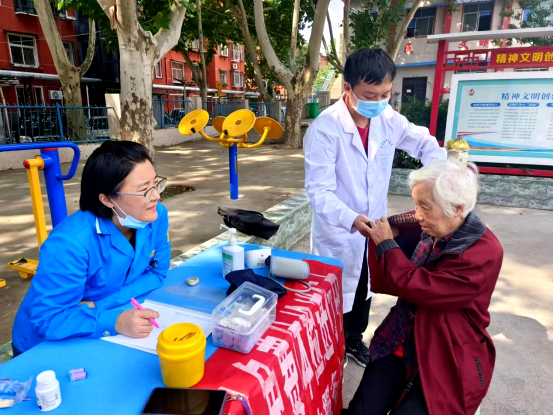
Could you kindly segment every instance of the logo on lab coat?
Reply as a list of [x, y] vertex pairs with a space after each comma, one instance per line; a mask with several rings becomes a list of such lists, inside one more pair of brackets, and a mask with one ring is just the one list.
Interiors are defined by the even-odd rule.
[[379, 146], [381, 150], [386, 151], [394, 146], [394, 145], [391, 140], [387, 139], [385, 139], [381, 141]]

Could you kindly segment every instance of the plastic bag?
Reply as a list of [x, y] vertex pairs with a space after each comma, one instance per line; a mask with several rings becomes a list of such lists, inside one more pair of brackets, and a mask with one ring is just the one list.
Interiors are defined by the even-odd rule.
[[0, 379], [0, 408], [5, 408], [13, 406], [19, 403], [27, 398], [27, 393], [31, 387], [32, 381], [32, 376], [28, 381], [24, 382], [14, 381], [10, 379]]

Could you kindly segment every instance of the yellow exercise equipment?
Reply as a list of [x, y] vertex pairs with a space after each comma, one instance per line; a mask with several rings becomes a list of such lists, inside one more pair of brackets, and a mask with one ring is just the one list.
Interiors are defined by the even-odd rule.
[[276, 121], [268, 117], [258, 117], [255, 122], [254, 127], [257, 133], [261, 135], [260, 140], [254, 144], [250, 144], [242, 143], [237, 146], [240, 148], [255, 148], [261, 146], [266, 139], [277, 139], [283, 136], [283, 130], [281, 125]]
[[[232, 113], [227, 117], [220, 116], [213, 118], [212, 123], [215, 130], [219, 133], [219, 137], [210, 137], [203, 131], [209, 121], [209, 113], [204, 110], [195, 110], [183, 117], [178, 126], [179, 132], [184, 135], [190, 135], [198, 133], [204, 138], [209, 141], [219, 143], [220, 145], [229, 149], [230, 193], [231, 199], [238, 200], [237, 148], [253, 148], [261, 146], [266, 139], [277, 139], [281, 137], [283, 133], [282, 126], [276, 121], [268, 117], [262, 117], [256, 118], [255, 114], [251, 111], [246, 109], [240, 109]], [[255, 144], [247, 144], [248, 132], [253, 129], [262, 136]]]
[[[44, 208], [38, 170], [44, 170], [44, 160], [38, 155], [35, 159], [29, 159], [24, 161], [24, 166], [27, 170], [27, 174], [29, 185], [37, 238], [39, 249], [48, 236], [47, 232]], [[19, 272], [19, 276], [26, 279], [36, 274], [39, 261], [26, 258], [21, 259], [8, 263], [8, 268]]]

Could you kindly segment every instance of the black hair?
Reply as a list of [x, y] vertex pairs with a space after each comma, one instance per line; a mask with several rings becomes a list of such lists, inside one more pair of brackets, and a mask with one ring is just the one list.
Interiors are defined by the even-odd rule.
[[379, 48], [364, 48], [354, 51], [347, 59], [344, 68], [344, 81], [348, 82], [352, 89], [362, 82], [379, 85], [388, 80], [392, 82], [396, 75], [396, 67], [394, 62], [386, 52]]
[[92, 153], [85, 165], [82, 176], [81, 184], [80, 209], [84, 211], [90, 211], [99, 217], [108, 218], [112, 217], [112, 210], [100, 201], [99, 195], [113, 196], [118, 192], [124, 180], [132, 171], [137, 164], [149, 161], [153, 164], [152, 159], [147, 149], [139, 143], [128, 141], [106, 141]]

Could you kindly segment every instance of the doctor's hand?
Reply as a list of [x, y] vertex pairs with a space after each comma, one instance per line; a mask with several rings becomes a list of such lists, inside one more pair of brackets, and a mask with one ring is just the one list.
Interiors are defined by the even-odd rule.
[[364, 215], [358, 215], [353, 224], [353, 225], [364, 237], [368, 238], [370, 237], [369, 233], [370, 229], [367, 224], [369, 223], [369, 218]]
[[119, 316], [116, 322], [115, 328], [117, 333], [123, 334], [129, 337], [136, 338], [143, 338], [148, 337], [149, 333], [153, 330], [153, 326], [148, 319], [151, 318], [159, 318], [159, 313], [149, 309], [140, 310], [136, 309], [130, 309], [122, 312]]
[[370, 221], [369, 224], [370, 227], [368, 232], [369, 234], [369, 238], [372, 239], [375, 244], [378, 245], [385, 240], [394, 239], [394, 235], [389, 223], [385, 217], [380, 218], [375, 221]]

